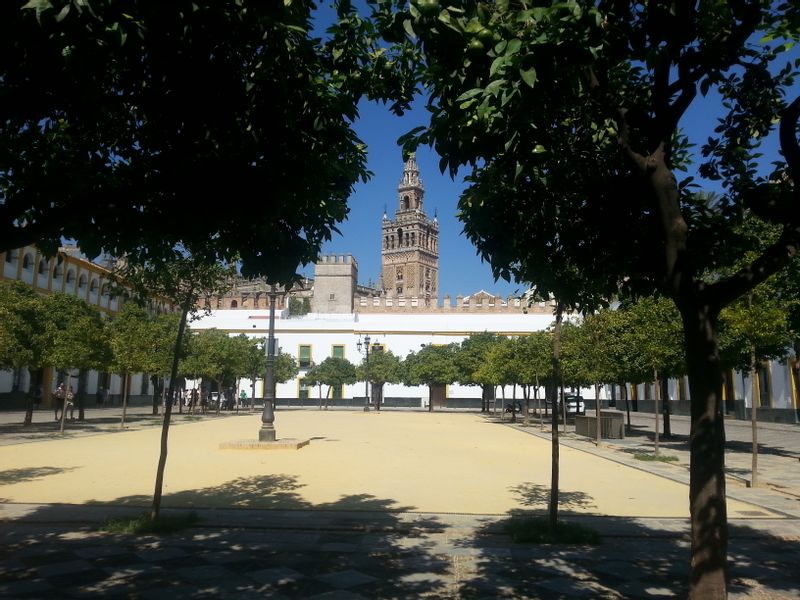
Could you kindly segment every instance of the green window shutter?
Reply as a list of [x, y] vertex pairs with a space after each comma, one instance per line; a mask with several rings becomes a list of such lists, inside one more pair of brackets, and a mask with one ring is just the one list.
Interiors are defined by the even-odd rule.
[[311, 364], [311, 345], [300, 345], [298, 353], [298, 362], [300, 368], [308, 368]]
[[345, 356], [345, 346], [343, 345], [335, 345], [332, 349], [332, 356], [336, 358], [344, 358]]

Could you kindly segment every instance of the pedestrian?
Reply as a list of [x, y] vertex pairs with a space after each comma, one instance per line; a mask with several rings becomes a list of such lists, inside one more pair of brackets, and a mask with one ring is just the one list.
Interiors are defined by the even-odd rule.
[[244, 389], [242, 389], [239, 394], [240, 404], [243, 408], [247, 406], [248, 402], [248, 398], [247, 393]]
[[72, 386], [70, 385], [67, 391], [66, 395], [67, 403], [67, 407], [70, 412], [70, 420], [74, 420], [74, 394]]
[[96, 393], [96, 406], [102, 408], [104, 405], [104, 388], [103, 386], [99, 386]]
[[60, 414], [63, 408], [63, 404], [66, 394], [63, 383], [60, 383], [56, 389], [53, 393], [54, 402], [53, 403], [55, 419], [56, 421], [60, 420], [59, 412]]

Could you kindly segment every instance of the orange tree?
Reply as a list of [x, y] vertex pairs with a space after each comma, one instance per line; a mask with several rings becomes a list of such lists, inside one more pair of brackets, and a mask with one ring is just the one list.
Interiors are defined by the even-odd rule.
[[[377, 47], [369, 21], [360, 19], [347, 1], [338, 8], [325, 42], [312, 33], [315, 4], [309, 0], [263, 2], [256, 0], [177, 0], [170, 2], [95, 0], [11, 0], [0, 5], [0, 251], [33, 243], [53, 254], [63, 237], [75, 239], [89, 257], [104, 251], [139, 262], [170, 261], [177, 246], [200, 261], [230, 260], [236, 253], [245, 274], [269, 276], [274, 282], [292, 279], [298, 264], [316, 260], [320, 246], [348, 214], [347, 199], [355, 183], [367, 178], [366, 149], [350, 125], [358, 117], [357, 103], [364, 97], [396, 97], [393, 108], [400, 112], [413, 85], [403, 75], [405, 60]], [[221, 210], [200, 210], [202, 201], [226, 204]]]
[[[377, 18], [392, 39], [401, 39], [425, 55], [420, 75], [429, 93], [430, 124], [407, 135], [409, 150], [419, 143], [432, 144], [452, 174], [465, 165], [471, 168], [459, 206], [466, 233], [499, 276], [535, 283], [541, 294], [551, 293], [564, 304], [591, 308], [622, 290], [648, 294], [656, 289], [674, 301], [681, 315], [692, 403], [690, 502], [692, 551], [690, 597], [725, 598], [728, 538], [724, 470], [724, 426], [721, 411], [722, 374], [717, 344], [717, 319], [722, 308], [786, 265], [800, 245], [800, 187], [800, 148], [797, 135], [800, 98], [788, 97], [795, 82], [795, 66], [782, 53], [800, 37], [800, 9], [796, 3], [759, 0], [702, 0], [694, 2], [626, 0], [544, 2], [440, 0], [382, 12]], [[747, 209], [780, 227], [776, 240], [725, 276], [709, 280], [705, 274], [736, 262], [748, 248], [735, 229]], [[695, 131], [684, 131], [690, 110], [701, 103], [717, 129], [694, 140]], [[724, 191], [714, 203], [693, 192], [692, 181], [681, 172], [691, 167]], [[778, 136], [784, 161], [766, 165], [758, 148], [772, 132]]]

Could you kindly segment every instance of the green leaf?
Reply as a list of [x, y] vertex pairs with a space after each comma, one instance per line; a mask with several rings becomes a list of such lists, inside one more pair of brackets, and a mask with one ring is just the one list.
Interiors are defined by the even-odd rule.
[[483, 89], [479, 88], [474, 88], [462, 94], [457, 98], [456, 97], [456, 102], [461, 102], [475, 97], [483, 93]]
[[490, 67], [490, 71], [489, 72], [490, 76], [494, 76], [496, 72], [504, 67], [508, 62], [508, 58], [505, 56], [501, 56], [494, 59]]
[[510, 56], [518, 53], [520, 49], [522, 44], [521, 40], [517, 38], [514, 38], [509, 41], [505, 50], [505, 55]]
[[48, 0], [31, 0], [21, 7], [23, 9], [34, 9], [36, 13], [36, 17], [37, 21], [41, 22], [40, 18], [42, 13], [53, 8], [52, 3]]
[[57, 22], [61, 22], [69, 14], [71, 6], [70, 4], [66, 4], [56, 16], [55, 19]]
[[506, 80], [500, 79], [491, 82], [486, 86], [485, 91], [485, 95], [491, 95], [496, 97], [499, 93], [501, 87], [507, 83]]
[[535, 83], [537, 80], [537, 76], [535, 68], [529, 68], [531, 69], [524, 70], [520, 69], [520, 75], [525, 83], [530, 87], [533, 88]]

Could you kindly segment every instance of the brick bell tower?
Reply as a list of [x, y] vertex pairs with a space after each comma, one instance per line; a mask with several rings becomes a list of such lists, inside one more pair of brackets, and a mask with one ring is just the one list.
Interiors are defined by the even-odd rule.
[[411, 154], [405, 164], [402, 178], [398, 187], [398, 195], [399, 207], [395, 214], [394, 220], [390, 220], [387, 214], [383, 214], [382, 227], [382, 286], [384, 291], [393, 295], [414, 296], [427, 299], [436, 298], [438, 293], [439, 233], [438, 219], [435, 215], [431, 221], [423, 211], [424, 188], [420, 177], [415, 155]]

